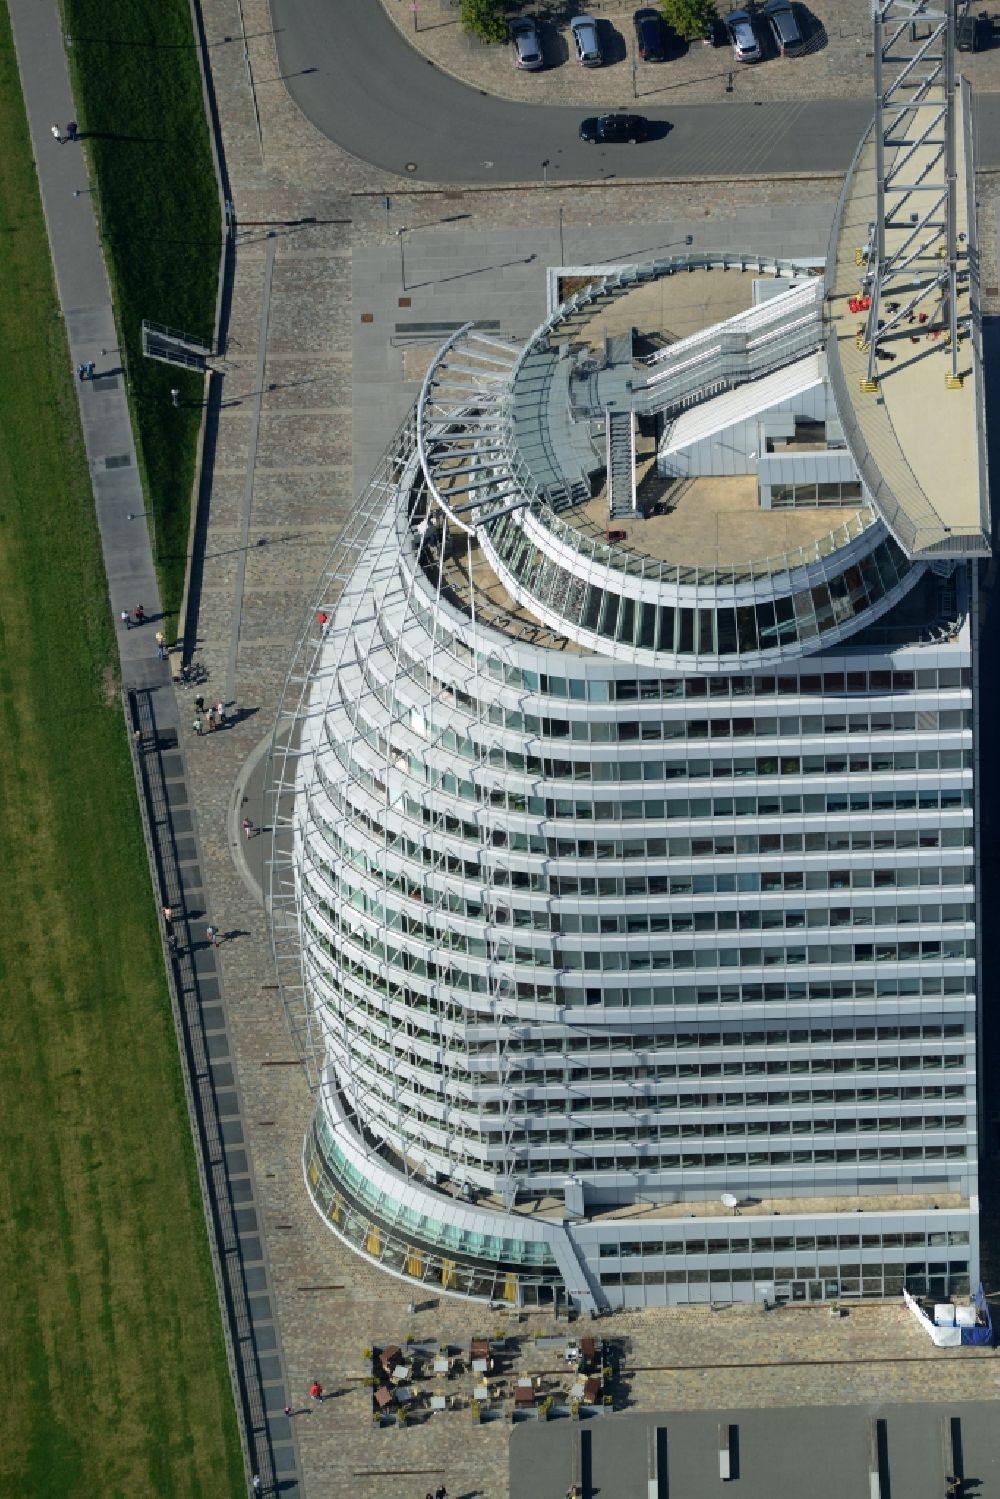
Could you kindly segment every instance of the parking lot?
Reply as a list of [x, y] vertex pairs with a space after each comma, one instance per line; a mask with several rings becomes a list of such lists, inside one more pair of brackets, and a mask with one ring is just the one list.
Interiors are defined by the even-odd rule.
[[[662, 63], [643, 62], [636, 47], [631, 0], [599, 0], [587, 5], [559, 0], [530, 0], [508, 7], [509, 18], [532, 17], [537, 22], [545, 66], [541, 71], [518, 71], [509, 45], [486, 46], [464, 34], [459, 21], [458, 0], [380, 0], [386, 12], [409, 40], [433, 63], [476, 88], [514, 100], [620, 109], [669, 108], [671, 103], [751, 102], [863, 96], [872, 90], [870, 0], [793, 0], [793, 8], [806, 46], [803, 56], [778, 57], [763, 25], [758, 27], [763, 47], [763, 61], [753, 65], [736, 62], [729, 44], [668, 42], [668, 58]], [[977, 90], [1000, 88], [1000, 29], [996, 30], [996, 43], [986, 51], [959, 54], [959, 68]], [[583, 67], [578, 63], [569, 21], [583, 11], [596, 19], [603, 59], [601, 67]], [[1000, 6], [992, 6], [1000, 28]], [[724, 16], [730, 7], [723, 2], [718, 11]], [[985, 7], [973, 0], [976, 15]]]

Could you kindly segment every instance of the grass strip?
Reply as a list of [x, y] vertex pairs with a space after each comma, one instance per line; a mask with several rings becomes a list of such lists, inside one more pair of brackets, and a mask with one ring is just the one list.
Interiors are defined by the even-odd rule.
[[[154, 518], [157, 569], [164, 613], [174, 617], [181, 602], [187, 557], [191, 497], [204, 386], [200, 375], [142, 358], [141, 325], [143, 318], [175, 328], [211, 344], [214, 328], [220, 242], [219, 206], [188, 0], [156, 0], [148, 5], [131, 0], [63, 0], [64, 22], [79, 126], [96, 180], [99, 221], [129, 377], [130, 397], [144, 489]], [[172, 405], [171, 388], [181, 391], [179, 408]]]
[[0, 1495], [14, 1499], [90, 1496], [222, 1496], [244, 1492], [238, 1436], [130, 759], [117, 695], [113, 628], [64, 328], [59, 316], [6, 9], [0, 8], [0, 364], [12, 374], [0, 384], [0, 851], [0, 1258], [0, 1387], [4, 1392]]

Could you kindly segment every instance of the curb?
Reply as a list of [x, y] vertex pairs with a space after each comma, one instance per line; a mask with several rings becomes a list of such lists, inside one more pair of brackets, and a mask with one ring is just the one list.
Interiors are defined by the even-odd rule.
[[251, 872], [243, 851], [245, 840], [240, 836], [242, 829], [241, 808], [245, 789], [262, 758], [270, 751], [272, 736], [270, 730], [250, 752], [244, 761], [234, 783], [226, 818], [227, 835], [234, 865], [241, 881], [258, 905], [267, 913], [267, 903], [263, 889]]

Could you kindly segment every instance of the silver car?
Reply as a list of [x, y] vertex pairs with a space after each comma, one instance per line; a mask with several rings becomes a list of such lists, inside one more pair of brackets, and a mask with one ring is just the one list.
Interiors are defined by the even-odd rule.
[[515, 66], [519, 69], [530, 71], [542, 70], [544, 64], [544, 58], [537, 28], [535, 22], [528, 18], [512, 20], [509, 27]]
[[797, 56], [805, 50], [805, 43], [791, 4], [788, 0], [767, 0], [760, 14], [766, 21], [771, 32], [776, 50], [783, 56]]
[[603, 60], [596, 20], [589, 16], [581, 15], [571, 19], [570, 26], [576, 48], [578, 59], [585, 67], [601, 67]]
[[755, 63], [761, 60], [761, 48], [749, 13], [745, 10], [735, 10], [728, 15], [725, 23], [732, 47], [734, 58], [740, 63]]

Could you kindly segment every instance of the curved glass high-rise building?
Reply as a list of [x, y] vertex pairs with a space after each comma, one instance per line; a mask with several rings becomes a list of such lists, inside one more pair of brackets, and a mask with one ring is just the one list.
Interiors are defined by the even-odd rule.
[[[316, 1110], [304, 1157], [309, 1192], [334, 1233], [395, 1274], [458, 1294], [523, 1304], [569, 1299], [582, 1308], [771, 1296], [801, 1299], [963, 1289], [977, 1273], [975, 764], [972, 680], [975, 590], [968, 558], [986, 550], [979, 433], [978, 328], [969, 330], [969, 378], [936, 399], [960, 432], [950, 492], [935, 488], [937, 453], [901, 459], [853, 395], [855, 240], [865, 211], [863, 153], [841, 201], [825, 278], [797, 265], [699, 256], [596, 274], [519, 347], [467, 327], [441, 350], [329, 569], [287, 694], [285, 784], [295, 786], [290, 880], [274, 903], [279, 952], [291, 942], [317, 1060]], [[691, 310], [725, 286], [726, 317], [702, 328]]]

